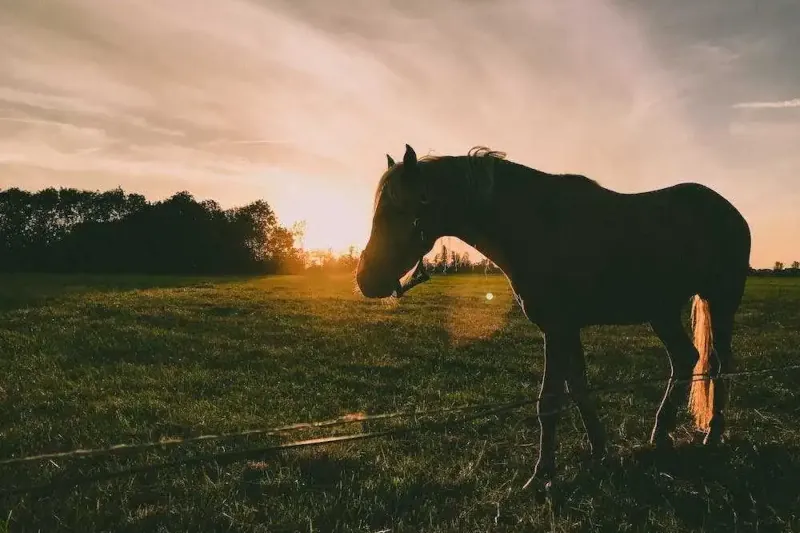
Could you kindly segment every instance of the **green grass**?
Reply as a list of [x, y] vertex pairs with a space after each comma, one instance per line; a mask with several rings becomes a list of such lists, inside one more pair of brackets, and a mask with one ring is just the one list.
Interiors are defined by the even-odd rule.
[[[354, 297], [349, 279], [283, 277], [220, 280], [169, 278], [38, 276], [0, 276], [0, 458], [236, 430], [335, 417], [354, 412], [372, 413], [525, 399], [536, 395], [542, 363], [542, 343], [538, 330], [523, 318], [502, 277], [439, 277], [415, 289], [396, 306]], [[221, 465], [213, 462], [32, 494], [0, 497], [0, 531], [592, 531], [800, 531], [800, 371], [736, 379], [729, 409], [730, 442], [716, 451], [693, 445], [686, 415], [676, 436], [683, 442], [669, 459], [656, 460], [645, 448], [663, 385], [599, 394], [598, 401], [610, 440], [611, 459], [599, 466], [585, 460], [586, 440], [574, 409], [563, 414], [559, 428], [559, 478], [550, 501], [540, 503], [519, 488], [533, 471], [539, 432], [532, 406], [511, 413], [402, 436], [298, 450]], [[751, 279], [738, 321], [734, 346], [739, 370], [800, 363], [800, 281], [787, 279]], [[0, 467], [0, 489], [185, 458], [201, 453], [239, 450], [315, 436], [387, 429], [401, 422], [372, 422], [275, 438], [237, 439], [100, 459], [61, 459], [34, 464]], [[662, 347], [646, 326], [588, 328], [583, 333], [592, 387], [668, 373], [669, 366]]]

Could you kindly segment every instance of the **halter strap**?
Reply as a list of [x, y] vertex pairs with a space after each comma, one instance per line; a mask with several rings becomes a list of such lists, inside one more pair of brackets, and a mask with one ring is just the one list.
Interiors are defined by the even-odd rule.
[[408, 281], [404, 284], [398, 279], [398, 286], [396, 290], [396, 297], [401, 297], [406, 292], [417, 285], [429, 280], [430, 276], [424, 266], [423, 260], [423, 256], [420, 256], [414, 271]]

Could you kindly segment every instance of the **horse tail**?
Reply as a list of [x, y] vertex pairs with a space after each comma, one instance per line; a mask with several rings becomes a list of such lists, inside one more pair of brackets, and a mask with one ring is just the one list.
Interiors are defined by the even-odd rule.
[[694, 368], [689, 396], [689, 409], [694, 419], [695, 424], [698, 429], [706, 431], [710, 429], [710, 422], [713, 412], [713, 391], [714, 385], [709, 376], [711, 365], [710, 360], [713, 340], [712, 335], [711, 312], [708, 301], [699, 295], [695, 295], [691, 311], [691, 317], [694, 345], [698, 352], [699, 358]]

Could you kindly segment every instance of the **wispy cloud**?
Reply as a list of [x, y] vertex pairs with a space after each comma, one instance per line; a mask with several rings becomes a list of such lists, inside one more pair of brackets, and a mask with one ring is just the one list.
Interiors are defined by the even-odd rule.
[[[286, 222], [308, 218], [307, 244], [339, 247], [366, 238], [372, 190], [384, 166], [384, 152], [400, 157], [407, 141], [421, 153], [462, 153], [477, 143], [507, 151], [512, 159], [549, 171], [584, 173], [619, 191], [638, 191], [686, 179], [701, 180], [741, 203], [750, 196], [755, 170], [746, 175], [739, 168], [759, 169], [758, 177], [798, 162], [791, 154], [777, 154], [775, 137], [733, 134], [726, 127], [732, 120], [761, 114], [732, 111], [731, 104], [755, 94], [776, 94], [769, 76], [746, 76], [749, 63], [761, 74], [767, 69], [762, 59], [776, 57], [776, 48], [755, 58], [750, 40], [684, 36], [666, 44], [657, 37], [696, 27], [697, 11], [707, 15], [707, 27], [720, 31], [719, 15], [749, 17], [730, 10], [729, 0], [707, 0], [700, 9], [687, 0], [658, 6], [679, 16], [680, 22], [659, 28], [660, 15], [647, 18], [656, 3], [622, 3], [611, 0], [565, 0], [558, 2], [441, 0], [437, 2], [378, 0], [228, 0], [224, 2], [107, 0], [62, 0], [43, 10], [28, 2], [0, 2], [0, 142], [0, 185], [97, 185], [103, 178], [152, 195], [187, 188], [233, 203], [264, 195]], [[743, 102], [735, 108], [798, 107], [797, 99], [784, 102]], [[730, 100], [720, 103], [718, 87], [730, 88]], [[727, 145], [731, 138], [747, 147]], [[746, 120], [737, 129], [750, 131]]]
[[62, 122], [46, 120], [42, 119], [36, 119], [16, 117], [4, 117], [0, 116], [0, 121], [5, 122], [24, 124], [33, 125], [43, 125], [59, 127], [75, 127], [71, 124]]
[[800, 98], [789, 99], [791, 100], [765, 102], [743, 102], [733, 105], [734, 108], [741, 109], [771, 109], [794, 108], [800, 108]]
[[220, 139], [211, 141], [207, 142], [208, 146], [223, 145], [287, 145], [292, 143], [290, 141], [282, 140], [258, 139], [246, 140], [248, 139], [239, 140], [231, 139]]
[[[516, 158], [548, 170], [591, 173], [622, 188], [637, 188], [670, 176], [653, 170], [685, 164], [696, 167], [702, 154], [692, 148], [690, 128], [677, 99], [676, 84], [659, 65], [638, 26], [611, 3], [571, 0], [548, 6], [513, 0], [492, 4], [445, 0], [432, 7], [413, 0], [401, 8], [388, 0], [360, 3], [358, 9], [348, 10], [313, 1], [291, 1], [207, 3], [189, 19], [194, 1], [176, 0], [157, 5], [121, 0], [123, 8], [95, 0], [65, 0], [51, 15], [19, 5], [11, 10], [1, 37], [14, 52], [5, 83], [0, 72], [0, 102], [17, 110], [21, 119], [65, 122], [103, 130], [111, 140], [140, 147], [135, 156], [157, 163], [165, 145], [193, 151], [185, 169], [231, 163], [253, 174], [265, 166], [285, 167], [287, 172], [318, 173], [345, 181], [367, 199], [383, 163], [382, 153], [400, 151], [407, 141], [422, 152], [461, 153], [474, 144], [488, 144], [506, 150]], [[97, 162], [95, 167], [121, 169], [119, 155], [105, 151], [93, 155], [112, 158], [108, 165]], [[47, 145], [64, 132], [34, 132]], [[95, 148], [96, 143], [70, 147], [70, 151]], [[130, 169], [144, 168], [136, 159]]]

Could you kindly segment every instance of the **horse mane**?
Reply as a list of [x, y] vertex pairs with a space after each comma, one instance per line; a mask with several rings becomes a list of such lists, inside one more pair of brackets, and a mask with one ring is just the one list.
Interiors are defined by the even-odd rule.
[[492, 158], [501, 160], [505, 160], [507, 155], [505, 152], [494, 150], [485, 146], [475, 146], [468, 151], [467, 157], [472, 159], [487, 158]]
[[473, 198], [477, 197], [480, 200], [490, 196], [494, 190], [495, 170], [497, 161], [505, 160], [507, 155], [505, 152], [494, 150], [484, 146], [475, 146], [469, 150], [466, 157], [467, 165], [467, 171], [464, 175], [468, 197]]
[[[428, 164], [448, 161], [453, 163], [453, 168], [459, 171], [447, 173], [452, 178], [463, 182], [462, 190], [470, 197], [485, 197], [491, 194], [494, 188], [494, 174], [496, 162], [506, 160], [507, 155], [504, 151], [495, 150], [485, 146], [473, 146], [465, 156], [426, 155], [417, 159], [423, 174]], [[377, 209], [378, 201], [385, 190], [393, 201], [396, 197], [396, 193], [391, 185], [391, 180], [403, 166], [401, 161], [391, 168], [386, 170], [380, 179], [375, 192], [373, 209]], [[537, 176], [582, 183], [588, 186], [603, 188], [598, 182], [583, 175], [575, 174], [550, 174], [534, 169], [529, 169]]]
[[[489, 192], [493, 188], [494, 174], [494, 163], [499, 160], [506, 160], [506, 153], [483, 146], [473, 146], [465, 156], [432, 155], [428, 154], [417, 159], [423, 170], [426, 164], [447, 161], [466, 161], [467, 165], [463, 174], [459, 172], [458, 177], [464, 178], [467, 190], [474, 191], [482, 182], [486, 182], [485, 192]], [[397, 170], [402, 169], [402, 161], [391, 168], [386, 170], [381, 177], [376, 188], [374, 199], [374, 210], [384, 190], [392, 197], [394, 196], [390, 183]]]

